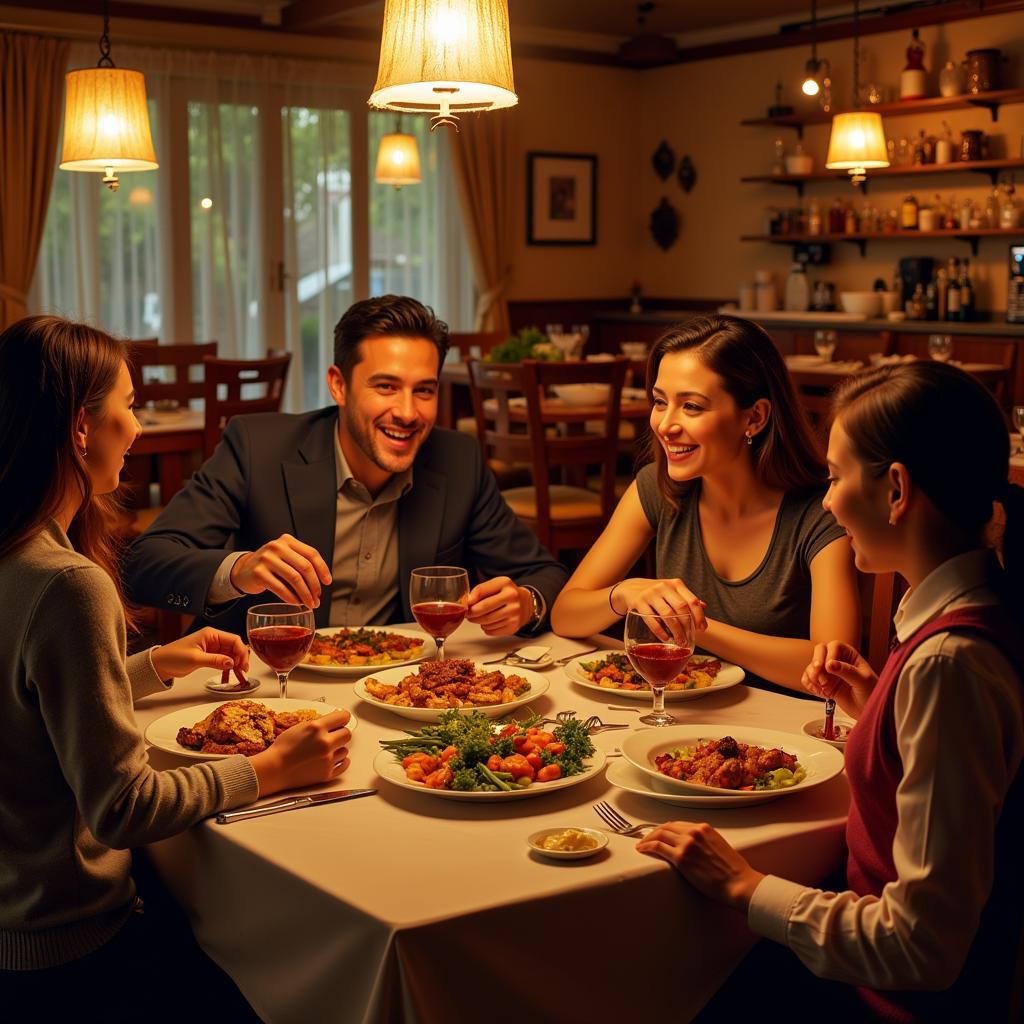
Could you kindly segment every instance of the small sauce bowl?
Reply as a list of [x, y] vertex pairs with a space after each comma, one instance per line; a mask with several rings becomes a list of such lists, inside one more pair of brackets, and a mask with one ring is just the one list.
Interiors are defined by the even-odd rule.
[[[597, 854], [608, 845], [608, 837], [604, 832], [594, 829], [576, 826], [564, 826], [543, 829], [531, 834], [527, 840], [529, 847], [538, 854], [552, 859], [567, 860], [577, 860], [589, 858]], [[561, 834], [570, 829], [581, 833], [594, 841], [595, 845], [591, 848], [576, 850], [564, 850], [548, 849], [541, 845], [543, 840], [550, 836]]]

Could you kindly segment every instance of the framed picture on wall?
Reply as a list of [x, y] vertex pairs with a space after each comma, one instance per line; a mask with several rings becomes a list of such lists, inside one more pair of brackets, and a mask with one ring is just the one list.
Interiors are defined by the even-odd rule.
[[544, 152], [529, 152], [527, 156], [527, 245], [561, 245], [565, 246], [592, 245], [596, 244], [596, 155]]

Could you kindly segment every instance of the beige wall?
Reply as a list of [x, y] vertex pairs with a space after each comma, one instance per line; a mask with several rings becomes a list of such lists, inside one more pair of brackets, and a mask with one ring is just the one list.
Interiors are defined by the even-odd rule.
[[[511, 199], [517, 212], [513, 275], [508, 296], [513, 299], [529, 299], [626, 295], [631, 278], [641, 275], [638, 266], [646, 248], [644, 222], [635, 193], [645, 159], [636, 144], [643, 74], [607, 67], [516, 59], [515, 78], [520, 104], [513, 112], [517, 187]], [[597, 244], [593, 246], [527, 246], [526, 241], [526, 159], [529, 151], [551, 151], [597, 155]]]

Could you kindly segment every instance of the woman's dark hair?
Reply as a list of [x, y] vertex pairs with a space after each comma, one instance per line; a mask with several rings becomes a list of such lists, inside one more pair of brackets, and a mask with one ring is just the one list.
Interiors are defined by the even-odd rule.
[[950, 364], [920, 360], [880, 367], [849, 379], [839, 386], [833, 400], [833, 414], [849, 438], [854, 454], [873, 478], [883, 476], [894, 462], [904, 464], [915, 486], [925, 493], [940, 514], [971, 542], [983, 547], [996, 500], [1005, 506], [1006, 526], [1002, 541], [1004, 565], [1008, 573], [1020, 572], [1022, 554], [1021, 519], [1023, 489], [1008, 484], [1009, 430], [995, 398], [978, 379]]
[[[760, 326], [741, 318], [719, 315], [698, 316], [670, 329], [658, 339], [648, 359], [647, 372], [647, 391], [652, 394], [661, 362], [666, 355], [690, 350], [721, 379], [723, 387], [740, 409], [749, 409], [758, 399], [766, 399], [772, 407], [765, 428], [753, 437], [751, 448], [756, 474], [767, 486], [785, 491], [819, 489], [825, 486], [827, 471], [821, 448], [799, 403], [784, 361], [769, 335]], [[687, 485], [674, 483], [668, 475], [663, 447], [651, 431], [648, 440], [648, 455], [656, 464], [659, 490], [668, 501], [676, 504]]]
[[366, 338], [376, 336], [402, 336], [430, 340], [437, 348], [439, 372], [448, 348], [448, 325], [436, 317], [431, 308], [408, 296], [385, 295], [360, 301], [352, 305], [341, 318], [335, 327], [334, 362], [341, 372], [346, 382], [350, 384], [352, 368], [361, 361], [360, 343]]
[[[107, 572], [122, 596], [116, 526], [120, 509], [115, 495], [94, 495], [88, 470], [74, 438], [77, 415], [82, 408], [91, 415], [100, 416], [106, 397], [114, 387], [126, 355], [124, 344], [100, 330], [53, 316], [31, 316], [18, 321], [0, 333], [0, 505], [0, 558], [5, 557], [38, 532], [47, 520], [58, 513], [71, 487], [81, 492], [82, 502], [67, 532], [76, 549]], [[130, 610], [126, 608], [126, 618], [131, 622]]]

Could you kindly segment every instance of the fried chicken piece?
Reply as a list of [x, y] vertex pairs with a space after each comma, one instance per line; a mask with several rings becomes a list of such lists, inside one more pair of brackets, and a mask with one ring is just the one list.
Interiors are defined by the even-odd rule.
[[181, 727], [177, 733], [176, 740], [181, 746], [194, 750], [200, 750], [203, 745], [205, 737], [202, 732], [185, 727]]
[[274, 713], [274, 734], [275, 738], [284, 731], [302, 722], [315, 719], [320, 716], [314, 709], [303, 709], [296, 711], [287, 711]]
[[248, 757], [266, 750], [267, 744], [248, 742], [244, 741], [233, 744], [222, 744], [207, 740], [200, 749], [202, 753], [221, 754], [242, 754]]
[[374, 697], [380, 700], [384, 700], [398, 692], [398, 688], [395, 686], [383, 684], [372, 678], [365, 680], [364, 685], [367, 691]]

